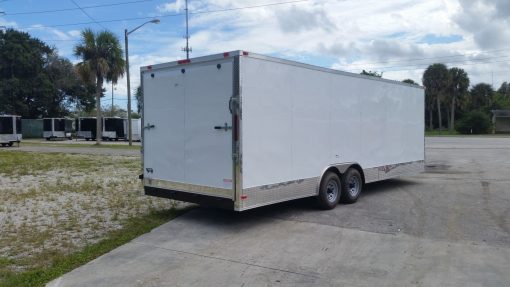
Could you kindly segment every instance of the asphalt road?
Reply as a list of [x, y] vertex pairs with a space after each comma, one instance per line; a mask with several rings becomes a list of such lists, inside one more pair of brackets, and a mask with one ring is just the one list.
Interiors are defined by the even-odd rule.
[[418, 176], [367, 185], [364, 193], [356, 204], [339, 206], [332, 211], [319, 211], [310, 206], [310, 200], [300, 200], [258, 209], [240, 214], [205, 208], [196, 208], [182, 216], [79, 268], [50, 283], [49, 286], [476, 286], [510, 286], [510, 138], [455, 138], [427, 138], [427, 172]]

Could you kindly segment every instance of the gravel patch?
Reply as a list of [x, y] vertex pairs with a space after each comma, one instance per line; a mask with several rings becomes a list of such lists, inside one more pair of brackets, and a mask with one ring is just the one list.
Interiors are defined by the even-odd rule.
[[[30, 174], [0, 173], [0, 258], [14, 262], [7, 268], [14, 271], [23, 271], [31, 267], [44, 264], [44, 254], [50, 252], [72, 252], [89, 244], [93, 244], [103, 239], [108, 232], [121, 228], [126, 219], [144, 215], [152, 211], [171, 209], [177, 205], [175, 201], [145, 196], [138, 175], [140, 171], [139, 161], [141, 157], [114, 155], [105, 159], [105, 155], [76, 155], [54, 154], [55, 160], [76, 161], [76, 165], [70, 164], [64, 168], [37, 170], [30, 169]], [[91, 162], [97, 159], [100, 165], [88, 168], [81, 163], [85, 158]], [[0, 153], [0, 165], [3, 159]], [[31, 159], [36, 160], [37, 156]]]

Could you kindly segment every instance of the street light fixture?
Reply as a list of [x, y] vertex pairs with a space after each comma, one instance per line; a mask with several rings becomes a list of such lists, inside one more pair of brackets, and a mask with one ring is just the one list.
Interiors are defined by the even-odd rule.
[[129, 31], [125, 28], [125, 47], [126, 69], [127, 82], [128, 102], [128, 132], [129, 146], [133, 145], [132, 144], [132, 134], [131, 113], [131, 100], [130, 79], [129, 64], [128, 43], [128, 35], [134, 32], [143, 26], [150, 23], [157, 24], [161, 23], [159, 19], [154, 19], [144, 23]]

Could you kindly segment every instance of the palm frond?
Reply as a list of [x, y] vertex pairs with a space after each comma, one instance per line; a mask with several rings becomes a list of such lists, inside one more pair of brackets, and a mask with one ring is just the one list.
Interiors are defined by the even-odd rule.
[[82, 31], [82, 41], [74, 47], [74, 54], [82, 59], [81, 63], [77, 65], [78, 70], [83, 80], [87, 81], [93, 78], [98, 83], [105, 81], [116, 83], [118, 79], [124, 75], [125, 69], [125, 62], [123, 58], [123, 52], [118, 37], [110, 31], [103, 31], [95, 33], [90, 29], [86, 29]]

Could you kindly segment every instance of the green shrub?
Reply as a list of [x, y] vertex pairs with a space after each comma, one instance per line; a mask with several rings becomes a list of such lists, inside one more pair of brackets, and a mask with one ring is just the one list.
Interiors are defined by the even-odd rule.
[[472, 111], [467, 113], [458, 121], [456, 125], [456, 129], [459, 133], [464, 134], [485, 134], [489, 133], [491, 125], [490, 118], [484, 113], [480, 111]]

